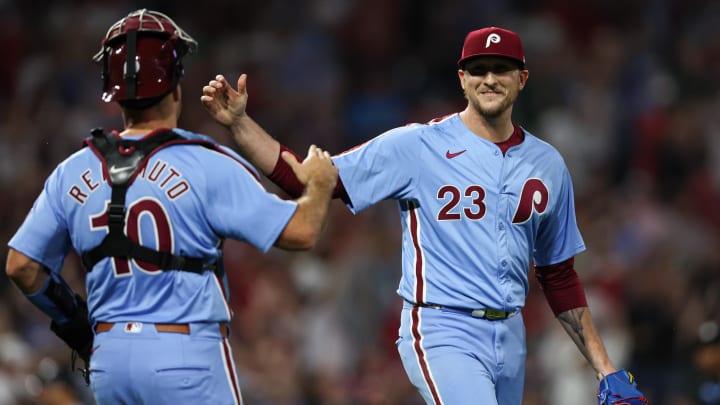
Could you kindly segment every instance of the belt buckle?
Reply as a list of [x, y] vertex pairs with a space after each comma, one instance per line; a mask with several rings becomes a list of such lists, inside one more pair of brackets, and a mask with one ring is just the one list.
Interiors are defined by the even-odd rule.
[[489, 320], [501, 320], [507, 318], [507, 314], [505, 311], [494, 309], [485, 309], [485, 318]]
[[484, 318], [486, 315], [486, 310], [484, 309], [476, 309], [471, 312], [471, 316], [477, 318]]

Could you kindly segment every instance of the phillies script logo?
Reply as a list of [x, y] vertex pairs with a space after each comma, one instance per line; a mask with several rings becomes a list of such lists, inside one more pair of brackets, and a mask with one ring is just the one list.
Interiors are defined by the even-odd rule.
[[533, 211], [537, 212], [539, 214], [544, 213], [547, 207], [549, 199], [549, 193], [546, 186], [540, 179], [534, 178], [527, 180], [524, 185], [522, 191], [515, 214], [511, 223], [520, 224], [529, 220]]
[[492, 33], [487, 37], [486, 44], [485, 48], [489, 48], [492, 43], [500, 43], [501, 38], [500, 37], [497, 33]]

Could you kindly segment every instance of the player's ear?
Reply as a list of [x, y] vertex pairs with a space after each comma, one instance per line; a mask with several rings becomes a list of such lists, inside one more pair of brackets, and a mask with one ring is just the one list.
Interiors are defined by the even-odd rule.
[[523, 70], [520, 70], [519, 83], [519, 89], [522, 90], [525, 86], [529, 76], [529, 71], [525, 69], [521, 69]]
[[176, 85], [173, 91], [172, 92], [173, 97], [173, 101], [178, 102], [180, 101], [181, 95], [181, 90], [179, 85]]
[[458, 72], [458, 76], [461, 87], [464, 91], [465, 87], [465, 80], [464, 80], [466, 72], [463, 69], [459, 69]]

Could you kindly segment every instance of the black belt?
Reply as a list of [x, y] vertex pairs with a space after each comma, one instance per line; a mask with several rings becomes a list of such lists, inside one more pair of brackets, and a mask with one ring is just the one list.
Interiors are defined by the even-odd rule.
[[417, 303], [405, 300], [413, 306], [419, 307], [437, 309], [444, 309], [464, 313], [476, 318], [484, 319], [493, 321], [498, 320], [504, 320], [516, 315], [519, 311], [507, 311], [489, 308], [475, 309], [457, 307], [425, 303]]

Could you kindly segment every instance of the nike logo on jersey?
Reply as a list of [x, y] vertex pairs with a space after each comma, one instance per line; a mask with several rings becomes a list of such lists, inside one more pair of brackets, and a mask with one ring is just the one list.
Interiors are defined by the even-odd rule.
[[448, 149], [445, 155], [447, 159], [452, 159], [466, 152], [466, 150], [464, 150], [457, 152], [451, 153]]
[[109, 172], [112, 176], [113, 175], [130, 170], [134, 169], [134, 167], [132, 166], [115, 167], [114, 165], [109, 167]]

